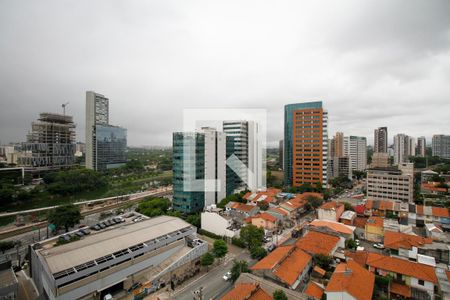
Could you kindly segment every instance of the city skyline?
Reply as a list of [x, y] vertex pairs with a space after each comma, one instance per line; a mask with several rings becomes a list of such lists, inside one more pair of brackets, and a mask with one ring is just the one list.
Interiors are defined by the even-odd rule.
[[[260, 108], [268, 110], [268, 142], [273, 147], [283, 135], [283, 108], [285, 104], [322, 100], [329, 113], [329, 132], [343, 131], [345, 135], [366, 136], [369, 145], [373, 145], [373, 129], [383, 126], [389, 127], [389, 145], [395, 133], [404, 133], [414, 137], [425, 136], [429, 144], [433, 134], [448, 134], [449, 122], [446, 112], [450, 111], [448, 76], [450, 71], [449, 36], [450, 21], [446, 14], [450, 9], [449, 1], [408, 1], [408, 10], [404, 10], [404, 4], [387, 1], [369, 2], [355, 6], [350, 3], [294, 3], [273, 7], [259, 3], [255, 14], [253, 3], [227, 3], [209, 2], [209, 5], [159, 2], [140, 5], [129, 3], [125, 6], [99, 2], [86, 4], [76, 3], [69, 9], [63, 4], [48, 2], [44, 9], [41, 3], [4, 2], [0, 11], [0, 55], [4, 58], [0, 64], [0, 96], [2, 107], [0, 114], [0, 143], [23, 141], [36, 114], [43, 112], [62, 112], [61, 104], [70, 102], [65, 112], [74, 117], [78, 141], [84, 141], [84, 95], [87, 90], [94, 90], [113, 98], [116, 112], [110, 122], [128, 128], [130, 145], [170, 146], [171, 132], [181, 130], [182, 108]], [[101, 18], [96, 18], [96, 11], [102, 11]]]

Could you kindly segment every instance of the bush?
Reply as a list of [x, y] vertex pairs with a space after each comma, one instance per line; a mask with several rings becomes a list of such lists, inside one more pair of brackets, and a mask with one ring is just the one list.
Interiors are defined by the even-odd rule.
[[198, 234], [202, 235], [215, 239], [223, 239], [223, 237], [210, 232], [203, 229], [198, 229]]

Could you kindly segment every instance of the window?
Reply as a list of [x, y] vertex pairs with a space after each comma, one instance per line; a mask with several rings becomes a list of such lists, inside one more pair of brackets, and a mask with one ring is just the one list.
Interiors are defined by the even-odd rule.
[[419, 279], [418, 282], [418, 284], [424, 286], [424, 280]]

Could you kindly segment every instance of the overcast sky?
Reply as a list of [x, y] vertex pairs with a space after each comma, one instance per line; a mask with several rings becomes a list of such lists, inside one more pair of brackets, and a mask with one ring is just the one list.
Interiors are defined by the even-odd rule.
[[388, 126], [390, 138], [397, 133], [405, 133], [415, 137], [425, 135], [428, 139], [435, 133], [450, 134], [450, 0], [300, 1], [187, 1], [129, 1], [79, 1], [36, 1], [0, 0], [0, 143], [23, 141], [39, 112], [62, 112], [61, 104], [68, 101], [67, 114], [73, 115], [77, 124], [77, 140], [84, 141], [85, 90], [94, 90], [110, 98], [110, 123], [128, 128], [128, 145], [170, 145], [173, 131], [182, 131], [182, 112], [184, 108], [262, 108], [268, 110], [268, 138], [273, 144], [283, 136], [283, 106], [290, 103], [322, 100], [329, 113], [329, 134], [341, 131], [346, 135], [363, 135], [372, 145], [374, 127]]

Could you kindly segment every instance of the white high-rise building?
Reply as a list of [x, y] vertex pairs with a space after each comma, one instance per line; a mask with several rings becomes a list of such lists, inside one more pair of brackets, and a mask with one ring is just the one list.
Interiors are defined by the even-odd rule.
[[367, 167], [367, 141], [365, 137], [353, 136], [344, 137], [344, 155], [350, 157], [350, 165], [352, 170], [364, 171]]
[[247, 188], [253, 191], [265, 189], [265, 175], [263, 169], [263, 160], [265, 156], [261, 144], [259, 123], [252, 121], [247, 121], [240, 120], [236, 121], [223, 121], [223, 132], [229, 137], [233, 138], [234, 148], [233, 154], [243, 163], [237, 170], [238, 175], [237, 186], [238, 189], [243, 189]]
[[433, 156], [437, 156], [443, 158], [450, 158], [450, 135], [433, 135], [432, 140], [432, 154]]
[[409, 156], [415, 156], [415, 142], [414, 138], [404, 134], [398, 134], [394, 136], [394, 165], [400, 165], [398, 164], [409, 162]]
[[201, 131], [205, 134], [204, 152], [205, 156], [204, 158], [205, 200], [205, 207], [218, 203], [226, 197], [226, 137], [225, 133], [218, 131], [214, 128], [207, 127], [203, 127]]

